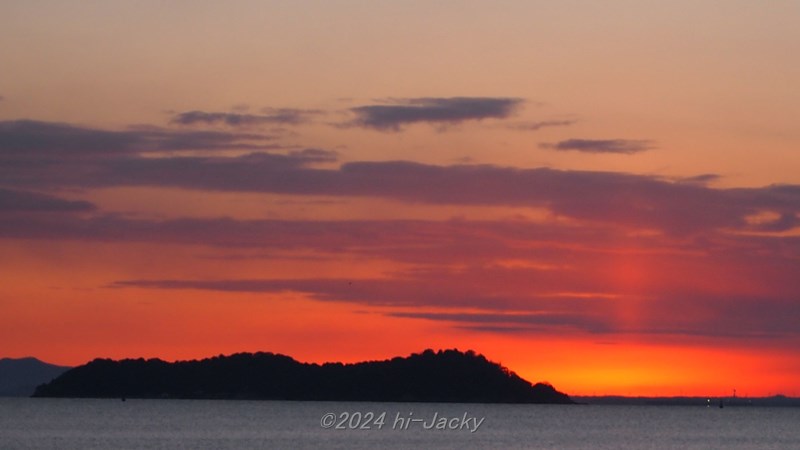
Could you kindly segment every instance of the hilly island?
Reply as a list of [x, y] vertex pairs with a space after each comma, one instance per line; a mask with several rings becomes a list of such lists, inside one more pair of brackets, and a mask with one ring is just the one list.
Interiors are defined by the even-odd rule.
[[445, 350], [429, 351], [382, 361], [370, 361], [351, 364], [335, 363], [316, 364], [299, 362], [288, 356], [270, 353], [242, 353], [199, 360], [168, 362], [157, 359], [127, 359], [123, 360], [97, 359], [69, 370], [35, 390], [34, 397], [155, 398], [200, 399], [254, 399], [279, 400], [432, 402], [497, 403], [574, 403], [568, 396], [545, 383], [532, 384], [504, 367], [472, 351]]

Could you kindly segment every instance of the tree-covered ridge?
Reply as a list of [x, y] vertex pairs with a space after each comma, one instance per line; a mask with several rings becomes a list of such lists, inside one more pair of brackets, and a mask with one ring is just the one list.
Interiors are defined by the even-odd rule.
[[371, 361], [352, 364], [332, 363], [319, 364], [301, 363], [288, 356], [270, 353], [242, 353], [205, 359], [170, 363], [157, 359], [127, 359], [123, 360], [97, 359], [68, 371], [49, 383], [38, 386], [34, 397], [91, 397], [237, 399], [376, 401], [467, 402], [494, 403], [571, 403], [569, 397], [545, 383], [533, 385], [507, 369], [471, 351], [445, 350], [429, 351], [383, 361]]

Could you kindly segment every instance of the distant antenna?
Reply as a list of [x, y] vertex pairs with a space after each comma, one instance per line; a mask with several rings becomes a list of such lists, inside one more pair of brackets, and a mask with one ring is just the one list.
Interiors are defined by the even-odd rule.
[[734, 387], [733, 392], [733, 398], [736, 398], [736, 390]]

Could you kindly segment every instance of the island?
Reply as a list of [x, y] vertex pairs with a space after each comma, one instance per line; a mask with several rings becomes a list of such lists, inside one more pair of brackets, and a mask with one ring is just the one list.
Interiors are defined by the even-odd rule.
[[33, 357], [25, 357], [21, 358], [0, 358], [0, 397], [30, 397], [34, 392], [36, 387], [57, 377], [69, 369], [69, 367], [56, 365], [47, 363]]
[[301, 363], [288, 356], [270, 353], [242, 353], [199, 360], [168, 362], [158, 359], [127, 359], [123, 360], [97, 359], [69, 370], [53, 380], [37, 387], [33, 397], [212, 399], [246, 399], [336, 401], [507, 403], [572, 404], [571, 398], [547, 383], [532, 384], [506, 368], [472, 351], [444, 350], [436, 351], [429, 349], [423, 352], [381, 361], [372, 361], [349, 364], [337, 363]]

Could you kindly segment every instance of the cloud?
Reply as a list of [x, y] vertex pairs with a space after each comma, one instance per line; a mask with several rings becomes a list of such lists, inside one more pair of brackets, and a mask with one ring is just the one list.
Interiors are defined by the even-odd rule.
[[[786, 185], [740, 188], [711, 188], [712, 174], [679, 180], [624, 173], [464, 164], [443, 166], [402, 161], [354, 161], [336, 165], [338, 154], [322, 148], [184, 155], [183, 148], [220, 149], [238, 145], [268, 145], [269, 138], [257, 133], [186, 131], [145, 128], [110, 131], [47, 122], [13, 121], [0, 124], [0, 238], [150, 244], [147, 248], [191, 246], [219, 257], [256, 256], [277, 262], [299, 256], [390, 262], [379, 267], [403, 267], [365, 278], [189, 279], [173, 278], [108, 280], [114, 288], [179, 289], [276, 294], [292, 290], [314, 300], [385, 307], [383, 313], [408, 319], [433, 320], [452, 326], [506, 333], [576, 330], [584, 333], [752, 337], [797, 336], [800, 286], [796, 272], [800, 238], [783, 233], [800, 227], [800, 186]], [[52, 192], [122, 186], [148, 186], [217, 191], [323, 196], [348, 201], [350, 197], [367, 197], [414, 204], [535, 207], [548, 210], [554, 219], [536, 223], [523, 220], [255, 220], [183, 218], [161, 220], [104, 214], [88, 202], [58, 198]]]
[[644, 140], [626, 140], [622, 139], [604, 140], [574, 139], [569, 139], [554, 143], [546, 143], [540, 144], [541, 148], [551, 149], [559, 151], [576, 151], [590, 153], [602, 153], [633, 154], [648, 150], [653, 148], [652, 141]]
[[[397, 317], [435, 320], [471, 329], [496, 327], [498, 332], [552, 332], [567, 329], [606, 334], [681, 335], [733, 338], [768, 338], [799, 334], [796, 324], [800, 317], [800, 284], [797, 280], [794, 259], [800, 246], [800, 238], [782, 238], [769, 243], [746, 237], [720, 240], [712, 245], [703, 241], [690, 244], [685, 252], [669, 253], [669, 246], [686, 247], [686, 243], [661, 239], [651, 241], [621, 236], [614, 238], [579, 236], [543, 237], [532, 226], [527, 233], [512, 234], [504, 223], [467, 223], [460, 228], [440, 223], [379, 222], [338, 224], [328, 236], [322, 231], [332, 223], [301, 225], [317, 247], [324, 241], [328, 250], [338, 241], [340, 257], [357, 248], [375, 251], [373, 257], [381, 258], [386, 247], [397, 245], [415, 246], [419, 255], [438, 254], [445, 259], [418, 260], [425, 265], [402, 271], [388, 272], [377, 278], [182, 279], [118, 280], [109, 287], [279, 294], [286, 292], [302, 293], [315, 300], [387, 307], [386, 314]], [[498, 244], [481, 264], [435, 248], [448, 230], [451, 236], [471, 250], [469, 236], [492, 233]], [[529, 248], [526, 259], [548, 262], [548, 268], [514, 267], [488, 263], [491, 259], [515, 254], [521, 246]], [[640, 267], [643, 278], [629, 285], [620, 278], [620, 270], [630, 271], [629, 266]], [[284, 239], [299, 245], [302, 240], [287, 223]], [[651, 254], [631, 255], [628, 249], [637, 245], [655, 251]], [[359, 243], [357, 234], [362, 233], [368, 238]], [[347, 227], [354, 237], [347, 238]], [[565, 251], [567, 241], [573, 248]], [[619, 264], [629, 259], [628, 266]]]
[[517, 98], [483, 97], [455, 97], [451, 98], [419, 98], [395, 100], [390, 104], [359, 106], [351, 109], [357, 118], [350, 124], [383, 131], [398, 131], [404, 126], [417, 123], [427, 123], [439, 125], [451, 125], [471, 120], [494, 119], [503, 119], [508, 117], [521, 106], [524, 100]]
[[284, 154], [260, 152], [233, 157], [175, 157], [153, 158], [128, 158], [109, 161], [99, 165], [92, 180], [76, 181], [86, 187], [132, 186], [162, 186], [204, 190], [251, 192], [266, 192], [308, 194], [322, 191], [331, 183], [328, 175], [335, 172], [323, 170], [305, 170], [306, 166], [319, 163], [328, 163], [336, 160], [336, 152], [317, 149], [307, 149]]
[[[204, 219], [145, 220], [128, 218], [115, 215], [99, 215], [83, 218], [69, 216], [56, 218], [33, 215], [0, 216], [0, 236], [37, 239], [143, 242], [184, 245], [200, 245], [233, 249], [259, 249], [277, 252], [300, 250], [311, 250], [322, 253], [339, 254], [344, 253], [418, 263], [449, 264], [454, 258], [471, 263], [480, 263], [501, 257], [541, 257], [547, 253], [544, 242], [565, 239], [571, 236], [573, 240], [599, 242], [615, 240], [616, 234], [589, 232], [584, 230], [526, 223], [392, 220], [345, 220], [325, 221]], [[515, 248], [506, 241], [520, 239], [526, 236], [537, 236], [542, 242], [536, 251]]]
[[443, 313], [419, 312], [390, 312], [388, 316], [450, 322], [461, 324], [467, 324], [463, 328], [479, 331], [488, 331], [496, 333], [507, 333], [532, 332], [555, 327], [566, 327], [592, 333], [607, 333], [616, 331], [611, 317], [605, 315], [553, 312], [521, 313], [502, 313], [447, 312]]
[[182, 125], [215, 125], [220, 124], [232, 127], [247, 127], [267, 124], [296, 125], [308, 121], [310, 115], [319, 113], [319, 111], [284, 108], [285, 109], [264, 109], [265, 114], [250, 114], [238, 112], [209, 112], [197, 110], [189, 111], [176, 114], [171, 120], [171, 123]]
[[335, 168], [317, 168], [315, 164], [335, 162], [336, 153], [324, 150], [308, 149], [286, 153], [259, 152], [234, 157], [216, 156], [196, 156], [144, 157], [134, 154], [125, 154], [102, 158], [71, 158], [34, 151], [24, 155], [0, 155], [0, 178], [6, 186], [27, 189], [87, 188], [129, 186], [158, 186], [213, 191], [273, 193], [277, 194], [375, 197], [411, 203], [463, 205], [514, 206], [545, 208], [555, 215], [590, 223], [613, 225], [635, 230], [656, 230], [673, 235], [688, 235], [719, 230], [758, 230], [747, 218], [766, 212], [785, 218], [773, 228], [790, 229], [794, 223], [792, 218], [800, 212], [800, 186], [771, 186], [759, 188], [717, 189], [700, 184], [676, 182], [652, 176], [607, 172], [557, 170], [545, 168], [523, 169], [481, 165], [438, 166], [407, 162], [350, 162]]
[[[457, 271], [436, 269], [393, 273], [385, 278], [364, 279], [326, 278], [270, 279], [170, 280], [119, 280], [108, 287], [134, 287], [154, 289], [186, 289], [228, 292], [274, 293], [293, 291], [304, 293], [317, 300], [331, 302], [346, 302], [382, 306], [466, 308], [480, 308], [502, 311], [509, 309], [555, 315], [578, 310], [599, 311], [609, 300], [596, 298], [557, 298], [551, 295], [542, 295], [537, 288], [526, 291], [513, 291], [511, 287], [504, 287], [490, 280], [489, 274], [472, 279], [473, 275], [480, 275], [478, 270]], [[489, 273], [513, 283], [515, 287], [523, 286], [529, 288], [536, 285], [535, 281], [526, 278], [538, 278], [534, 272], [511, 269], [486, 269]]]
[[[229, 218], [156, 220], [97, 214], [40, 214], [44, 211], [92, 212], [88, 204], [62, 203], [42, 194], [4, 189], [0, 191], [0, 237], [11, 238], [105, 242], [129, 242], [216, 247], [215, 254], [251, 255], [255, 252], [276, 261], [299, 254], [396, 261], [411, 269], [387, 272], [376, 278], [202, 279], [120, 280], [112, 285], [119, 288], [180, 289], [263, 293], [300, 292], [315, 300], [391, 307], [386, 314], [441, 321], [450, 325], [501, 332], [528, 332], [578, 330], [588, 333], [626, 333], [728, 337], [768, 337], [797, 334], [796, 325], [799, 315], [800, 282], [796, 278], [796, 255], [800, 254], [800, 237], [777, 237], [709, 232], [697, 237], [634, 234], [596, 222], [572, 225], [518, 221], [333, 220], [325, 221], [234, 220]], [[757, 191], [743, 190], [734, 192], [744, 202], [758, 197], [775, 207], [790, 205], [797, 190], [789, 186], [774, 186]], [[642, 274], [628, 285], [630, 267], [640, 268]], [[434, 311], [415, 311], [417, 316], [408, 315], [407, 307], [438, 308]], [[519, 260], [534, 263], [526, 266], [510, 263]]]
[[0, 157], [15, 155], [68, 154], [71, 158], [83, 156], [107, 156], [127, 153], [131, 154], [183, 150], [267, 149], [277, 147], [266, 142], [273, 139], [267, 135], [252, 133], [237, 133], [214, 131], [178, 131], [152, 127], [140, 127], [119, 131], [112, 131], [76, 126], [68, 124], [27, 120], [14, 120], [12, 121], [0, 121]]
[[[402, 161], [348, 162], [332, 169], [318, 166], [337, 162], [337, 153], [327, 150], [309, 149], [278, 153], [261, 151], [237, 156], [184, 156], [176, 153], [154, 157], [144, 154], [158, 150], [163, 153], [192, 148], [214, 149], [258, 145], [252, 139], [267, 139], [258, 133], [176, 132], [159, 129], [140, 129], [117, 132], [32, 121], [0, 122], [0, 179], [5, 187], [27, 190], [132, 186], [158, 186], [213, 191], [273, 193], [277, 194], [375, 197], [410, 203], [530, 207], [545, 208], [556, 216], [578, 220], [585, 225], [591, 223], [617, 226], [633, 230], [655, 230], [672, 235], [687, 235], [725, 230], [752, 231], [786, 231], [795, 227], [800, 209], [800, 186], [780, 185], [757, 188], [716, 189], [705, 185], [710, 176], [702, 176], [694, 182], [677, 181], [648, 175], [539, 168], [528, 169], [468, 164], [441, 166]], [[749, 219], [757, 215], [782, 219], [756, 223]]]
[[681, 183], [702, 185], [704, 186], [719, 180], [721, 176], [717, 174], [710, 173], [708, 174], [703, 174], [690, 177], [680, 178], [677, 181]]
[[[351, 303], [389, 308], [384, 314], [395, 317], [440, 321], [471, 329], [493, 328], [494, 332], [551, 332], [568, 329], [597, 334], [679, 335], [733, 338], [769, 338], [800, 335], [795, 323], [800, 319], [800, 304], [776, 292], [753, 296], [716, 293], [695, 289], [693, 293], [680, 295], [667, 291], [652, 291], [645, 297], [625, 296], [561, 296], [541, 292], [540, 280], [535, 271], [522, 271], [514, 269], [491, 269], [482, 277], [479, 270], [450, 271], [428, 270], [397, 274], [385, 279], [350, 279], [338, 278], [178, 280], [120, 280], [108, 286], [115, 288], [167, 289], [280, 294], [286, 292], [303, 293], [318, 301]], [[503, 282], [491, 281], [498, 276]]]
[[306, 149], [290, 151], [287, 156], [295, 161], [300, 165], [304, 165], [312, 163], [337, 162], [338, 158], [338, 152], [330, 150], [315, 148], [306, 148]]
[[497, 333], [549, 333], [562, 331], [566, 328], [594, 334], [629, 334], [659, 336], [668, 335], [738, 339], [797, 337], [800, 333], [795, 325], [800, 318], [800, 304], [776, 298], [694, 296], [691, 301], [676, 302], [661, 298], [654, 300], [644, 307], [640, 307], [636, 324], [623, 324], [615, 317], [613, 305], [607, 304], [593, 310], [574, 308], [568, 312], [553, 311], [523, 312], [490, 311], [486, 312], [410, 312], [404, 311], [388, 312], [388, 316], [446, 322], [464, 329]]
[[556, 127], [569, 126], [575, 124], [578, 120], [549, 120], [545, 121], [521, 122], [518, 123], [510, 124], [506, 128], [517, 130], [524, 131], [537, 131], [543, 128], [550, 127]]
[[0, 213], [15, 212], [82, 212], [93, 211], [96, 209], [95, 205], [85, 201], [77, 201], [67, 200], [45, 194], [0, 188]]

